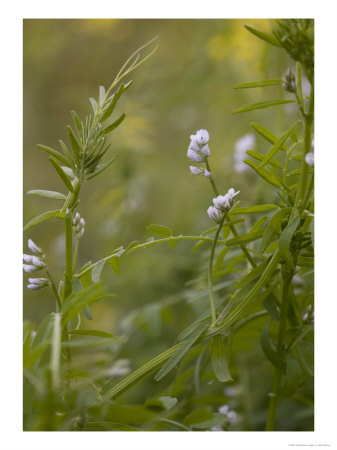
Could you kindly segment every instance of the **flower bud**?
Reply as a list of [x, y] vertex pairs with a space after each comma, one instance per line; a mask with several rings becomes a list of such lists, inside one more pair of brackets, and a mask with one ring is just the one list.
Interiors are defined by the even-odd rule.
[[204, 176], [209, 179], [211, 178], [211, 172], [206, 169], [204, 171]]
[[39, 270], [39, 268], [37, 268], [37, 267], [33, 265], [23, 264], [23, 268], [25, 272], [33, 272]]
[[28, 278], [28, 280], [30, 284], [41, 285], [45, 285], [49, 283], [48, 279], [44, 278]]
[[203, 154], [204, 156], [208, 156], [206, 157], [210, 156], [210, 150], [208, 144], [204, 145], [202, 148], [201, 146], [200, 153]]
[[200, 129], [202, 130], [198, 130], [195, 136], [195, 139], [197, 143], [199, 146], [207, 144], [209, 140], [209, 133], [206, 131], [208, 130]]
[[223, 195], [225, 196], [220, 195], [215, 198], [213, 198], [213, 203], [215, 208], [221, 211], [225, 212], [230, 206], [230, 200], [228, 194]]
[[27, 263], [32, 263], [33, 255], [31, 255], [23, 254], [23, 260]]
[[36, 245], [31, 239], [28, 239], [28, 246], [30, 250], [34, 253], [37, 253], [44, 254], [43, 250]]
[[195, 175], [199, 175], [204, 172], [204, 169], [200, 169], [200, 168], [194, 166], [190, 166], [190, 169], [191, 173]]
[[314, 165], [314, 152], [310, 151], [312, 152], [308, 152], [305, 156], [305, 160], [307, 164], [311, 167], [315, 166]]
[[223, 217], [223, 215], [221, 211], [213, 206], [210, 206], [207, 210], [208, 216], [217, 223], [220, 223]]
[[45, 263], [38, 257], [37, 256], [33, 256], [32, 259], [32, 263], [35, 267], [40, 268], [41, 268], [45, 267]]
[[196, 162], [201, 162], [205, 159], [195, 151], [189, 148], [187, 152], [187, 157], [193, 161]]

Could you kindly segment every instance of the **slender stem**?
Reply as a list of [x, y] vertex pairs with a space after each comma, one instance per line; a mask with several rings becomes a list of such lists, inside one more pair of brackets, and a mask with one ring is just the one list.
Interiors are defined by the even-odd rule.
[[73, 273], [77, 272], [76, 271], [76, 267], [78, 255], [79, 241], [79, 239], [77, 235], [75, 236], [74, 247], [73, 265]]
[[64, 300], [69, 296], [72, 291], [73, 266], [72, 263], [73, 256], [72, 241], [72, 215], [69, 211], [65, 219], [66, 239], [66, 250], [65, 273], [65, 283], [64, 296]]
[[51, 289], [55, 297], [57, 302], [58, 310], [61, 311], [61, 307], [62, 307], [60, 298], [57, 290], [56, 285], [52, 276], [50, 272], [46, 266], [45, 268], [46, 274], [49, 280]]
[[[283, 277], [283, 284], [282, 299], [280, 321], [278, 333], [278, 354], [281, 361], [285, 361], [286, 353], [286, 348], [284, 343], [286, 331], [287, 320], [290, 298], [289, 291], [292, 275], [286, 274]], [[266, 425], [266, 431], [272, 431], [274, 430], [276, 414], [278, 403], [278, 392], [281, 384], [282, 376], [282, 368], [276, 366], [273, 379], [271, 396], [270, 397], [268, 413]], [[283, 272], [286, 272], [286, 268]]]
[[[211, 174], [211, 176], [210, 181], [214, 192], [216, 196], [219, 196], [218, 191], [210, 166], [208, 159], [209, 158], [205, 158], [205, 164], [206, 168]], [[244, 245], [240, 245], [240, 247], [247, 259], [253, 267], [257, 266], [253, 258], [249, 253]], [[234, 225], [230, 225], [230, 229], [234, 236], [238, 238], [239, 235]], [[225, 220], [230, 220], [227, 216]]]
[[208, 282], [209, 294], [211, 310], [212, 318], [212, 326], [215, 324], [216, 320], [216, 314], [214, 298], [213, 291], [213, 279], [212, 281], [213, 273], [212, 275], [213, 267], [213, 263], [215, 248], [218, 240], [219, 234], [222, 228], [224, 220], [225, 220], [226, 215], [225, 213], [221, 221], [218, 225], [213, 241], [210, 254], [208, 272]]

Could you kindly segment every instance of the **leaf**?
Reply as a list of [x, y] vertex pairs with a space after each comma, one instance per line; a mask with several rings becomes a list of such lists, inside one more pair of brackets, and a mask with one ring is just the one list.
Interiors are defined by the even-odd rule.
[[83, 131], [83, 125], [79, 117], [75, 111], [71, 111], [71, 114], [73, 118], [78, 134], [79, 134], [80, 136]]
[[95, 177], [101, 173], [111, 165], [112, 163], [116, 158], [116, 156], [113, 156], [107, 163], [100, 165], [97, 166], [95, 170], [91, 174], [87, 175], [86, 174], [86, 179], [90, 180], [91, 179]]
[[[245, 152], [247, 153], [246, 154], [260, 161], [262, 161], [265, 155], [256, 151], [249, 150]], [[269, 162], [269, 164], [277, 168], [282, 169], [284, 169], [283, 168], [282, 164], [278, 161], [272, 158]]]
[[74, 191], [73, 185], [61, 167], [58, 163], [55, 158], [51, 157], [49, 157], [49, 159], [51, 163], [57, 172], [61, 179], [69, 190], [69, 191], [73, 193]]
[[293, 236], [300, 222], [300, 221], [299, 217], [292, 222], [287, 225], [280, 235], [279, 242], [279, 244], [280, 256], [284, 258], [292, 265], [293, 263], [291, 256], [290, 249], [290, 244]]
[[[222, 265], [223, 260], [229, 250], [230, 249], [226, 246], [224, 246], [224, 248], [220, 251], [218, 255], [215, 263], [214, 268], [215, 271], [220, 269]], [[226, 228], [227, 230], [229, 229], [227, 228]]]
[[229, 371], [225, 346], [222, 337], [219, 335], [213, 338], [212, 342], [211, 359], [211, 363], [215, 374], [219, 382], [224, 382], [233, 381]]
[[251, 207], [247, 207], [239, 208], [232, 212], [230, 213], [233, 214], [247, 214], [252, 213], [265, 212], [273, 210], [278, 208], [278, 206], [273, 204], [265, 204], [263, 205], [256, 205]]
[[272, 340], [270, 339], [269, 334], [269, 330], [270, 322], [268, 322], [263, 329], [260, 341], [262, 349], [265, 355], [274, 366], [282, 370], [282, 372], [285, 372], [286, 368], [285, 362], [281, 360], [275, 348], [275, 346]]
[[111, 115], [121, 95], [131, 86], [132, 82], [133, 81], [131, 81], [126, 84], [121, 84], [117, 92], [113, 94], [104, 110], [104, 112], [101, 118], [101, 122], [103, 122], [108, 119]]
[[243, 106], [232, 111], [233, 114], [235, 114], [252, 111], [255, 110], [262, 109], [274, 106], [297, 102], [295, 101], [297, 100], [287, 99], [277, 99], [275, 100], [271, 100], [262, 102], [258, 102], [246, 105]]
[[109, 262], [114, 273], [118, 275], [120, 274], [119, 259], [119, 257], [117, 256], [115, 256], [111, 258]]
[[138, 240], [134, 240], [136, 241], [131, 242], [127, 247], [124, 252], [124, 254], [128, 253], [129, 252], [135, 247], [139, 245], [139, 241]]
[[[254, 161], [249, 160], [245, 160], [243, 161], [251, 167], [252, 167], [259, 176], [269, 183], [275, 186], [280, 187], [282, 186], [282, 184], [278, 179], [278, 178], [265, 169], [261, 169]], [[233, 213], [231, 210], [231, 214]]]
[[178, 399], [174, 397], [175, 398], [168, 396], [161, 396], [163, 397], [147, 398], [145, 402], [145, 406], [150, 408], [163, 410], [168, 410], [172, 408], [178, 403]]
[[192, 251], [193, 252], [194, 252], [198, 251], [201, 246], [207, 242], [208, 241], [202, 240], [200, 240], [193, 246]]
[[230, 239], [226, 241], [226, 245], [239, 245], [245, 243], [251, 242], [256, 240], [263, 236], [264, 232], [264, 230], [260, 230], [252, 233], [248, 233], [244, 235]]
[[67, 164], [73, 168], [74, 168], [74, 163], [69, 151], [65, 143], [61, 140], [59, 140], [59, 143], [66, 157], [68, 162]]
[[31, 190], [26, 192], [29, 195], [35, 195], [41, 197], [49, 198], [54, 199], [65, 200], [67, 197], [63, 194], [58, 192], [46, 190]]
[[213, 413], [211, 407], [202, 407], [194, 411], [185, 417], [183, 423], [188, 426], [195, 429], [202, 429], [206, 430], [218, 425], [224, 424], [228, 418], [223, 414], [217, 413]]
[[[265, 128], [262, 126], [254, 122], [251, 122], [250, 125], [263, 137], [269, 142], [273, 144], [277, 142], [277, 137]], [[283, 144], [282, 146], [281, 144], [280, 149], [286, 151], [287, 149]]]
[[159, 381], [171, 371], [182, 359], [208, 326], [208, 322], [207, 324], [201, 323], [191, 334], [188, 339], [182, 342], [181, 345], [170, 358], [167, 362], [157, 373], [155, 377], [155, 381]]
[[86, 305], [81, 312], [82, 312], [83, 316], [88, 320], [93, 320], [93, 318], [91, 310], [89, 305]]
[[264, 252], [276, 234], [280, 231], [281, 227], [281, 223], [284, 219], [288, 217], [292, 210], [292, 208], [288, 207], [290, 208], [284, 208], [276, 212], [272, 218], [271, 219], [265, 231], [263, 238], [261, 242], [260, 249], [261, 252]]
[[251, 82], [241, 83], [235, 85], [233, 89], [239, 89], [252, 88], [269, 86], [282, 85], [283, 81], [282, 79], [271, 79], [267, 80], [263, 80]]
[[273, 157], [284, 143], [285, 143], [288, 138], [294, 131], [297, 125], [297, 122], [291, 126], [281, 137], [281, 138], [277, 140], [270, 150], [265, 156], [262, 162], [260, 163], [259, 168], [261, 168], [265, 166]]
[[148, 226], [147, 225], [147, 229], [151, 231], [155, 234], [161, 236], [168, 237], [172, 236], [172, 231], [167, 227], [162, 225], [156, 224], [152, 224]]
[[68, 162], [67, 160], [62, 154], [55, 150], [51, 148], [44, 145], [38, 144], [37, 147], [42, 150], [46, 152], [53, 157], [58, 159], [60, 161], [66, 165], [68, 164]]
[[104, 86], [99, 86], [99, 101], [100, 105], [102, 105], [104, 101], [106, 93]]
[[97, 102], [94, 98], [90, 97], [89, 100], [92, 106], [94, 112], [96, 115], [97, 109]]
[[106, 261], [102, 260], [95, 264], [95, 265], [92, 270], [91, 274], [91, 278], [94, 284], [100, 281], [101, 274], [104, 266], [105, 262]]
[[79, 335], [91, 336], [102, 337], [107, 338], [116, 339], [116, 336], [112, 334], [103, 331], [92, 329], [75, 329], [77, 330], [72, 330], [68, 331], [68, 334]]
[[279, 396], [284, 397], [290, 397], [295, 394], [298, 388], [301, 381], [302, 375], [301, 369], [299, 364], [295, 358], [291, 355], [288, 355], [287, 362], [287, 368], [285, 377], [282, 385], [278, 393]]
[[268, 217], [267, 216], [263, 216], [253, 225], [249, 232], [250, 233], [251, 233], [259, 231], [268, 219]]
[[119, 118], [103, 130], [103, 134], [106, 135], [108, 134], [116, 128], [122, 123], [126, 116], [124, 112]]
[[257, 29], [256, 28], [246, 24], [245, 27], [249, 32], [261, 39], [270, 44], [278, 47], [282, 47], [277, 38], [273, 35], [262, 31]]
[[53, 210], [44, 213], [34, 218], [27, 223], [24, 227], [23, 231], [27, 231], [39, 224], [51, 218], [56, 217], [61, 217], [60, 212], [60, 210]]
[[63, 321], [65, 325], [68, 322], [79, 313], [87, 306], [102, 299], [103, 294], [104, 290], [102, 288], [99, 283], [92, 285], [87, 287], [78, 292], [73, 292], [66, 300], [63, 305]]
[[82, 151], [80, 144], [77, 139], [71, 127], [72, 126], [66, 126], [68, 134], [68, 136], [71, 146], [74, 157], [75, 160], [78, 166], [79, 167], [80, 167], [80, 163]]

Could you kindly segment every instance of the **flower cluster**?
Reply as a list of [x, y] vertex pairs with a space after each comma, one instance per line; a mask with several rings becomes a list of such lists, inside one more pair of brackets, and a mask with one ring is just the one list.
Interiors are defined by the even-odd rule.
[[235, 170], [239, 173], [245, 172], [248, 168], [244, 161], [246, 157], [246, 152], [253, 149], [255, 145], [255, 136], [250, 133], [245, 135], [236, 141], [235, 145], [234, 160], [235, 161], [234, 166]]
[[[210, 156], [210, 150], [208, 144], [209, 138], [209, 134], [206, 130], [202, 129], [197, 131], [195, 135], [190, 135], [191, 141], [187, 153], [187, 157], [194, 162], [200, 163], [205, 161], [208, 156]], [[211, 178], [211, 173], [207, 169], [199, 168], [195, 166], [190, 166], [191, 173], [195, 175], [203, 174], [207, 178]]]
[[240, 191], [235, 192], [234, 188], [230, 188], [224, 196], [220, 195], [215, 198], [213, 198], [213, 202], [214, 206], [210, 206], [207, 210], [208, 216], [217, 223], [221, 222], [225, 213], [230, 209], [234, 202], [234, 197], [239, 194]]
[[73, 229], [76, 234], [78, 239], [81, 238], [84, 233], [85, 222], [83, 218], [82, 219], [78, 211], [73, 219], [72, 225], [73, 223]]
[[[37, 246], [30, 238], [28, 241], [28, 246], [32, 253], [36, 253], [36, 255], [23, 254], [23, 261], [28, 264], [23, 264], [23, 268], [25, 272], [29, 273], [37, 271], [42, 269], [46, 267], [45, 262], [45, 254], [42, 249]], [[49, 283], [48, 279], [44, 278], [28, 278], [29, 283], [27, 286], [29, 289], [36, 290], [40, 289], [48, 285]]]

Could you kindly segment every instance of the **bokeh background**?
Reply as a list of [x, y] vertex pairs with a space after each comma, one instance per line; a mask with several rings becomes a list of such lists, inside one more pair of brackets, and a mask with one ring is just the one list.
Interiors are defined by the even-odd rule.
[[[290, 62], [282, 49], [273, 48], [251, 35], [244, 27], [245, 22], [269, 32], [272, 25], [270, 20], [198, 20], [114, 20], [54, 20], [24, 20], [24, 103], [23, 107], [24, 121], [23, 150], [24, 168], [24, 222], [47, 210], [57, 208], [58, 200], [42, 199], [25, 194], [30, 189], [64, 190], [43, 151], [36, 148], [38, 143], [58, 148], [58, 139], [66, 139], [66, 125], [72, 122], [70, 112], [73, 108], [82, 118], [90, 111], [89, 97], [97, 97], [99, 85], [109, 86], [127, 57], [142, 44], [158, 35], [159, 48], [153, 56], [127, 78], [133, 80], [133, 84], [118, 104], [117, 114], [125, 112], [127, 117], [111, 138], [111, 153], [118, 155], [116, 161], [101, 175], [84, 185], [78, 210], [86, 221], [86, 229], [80, 244], [79, 268], [89, 260], [95, 261], [107, 255], [115, 248], [135, 240], [143, 242], [151, 236], [146, 226], [152, 223], [163, 224], [171, 228], [174, 234], [197, 234], [212, 226], [206, 212], [213, 198], [210, 184], [205, 177], [191, 175], [186, 155], [190, 134], [203, 127], [210, 132], [211, 167], [223, 194], [231, 187], [240, 190], [240, 199], [245, 206], [272, 201], [275, 194], [250, 171], [238, 174], [234, 169], [234, 150], [236, 140], [253, 130], [249, 123], [254, 120], [279, 135], [292, 121], [296, 112], [291, 106], [233, 115], [232, 110], [247, 103], [285, 97], [285, 91], [279, 86], [260, 89], [234, 90], [235, 83], [271, 78], [280, 78]], [[172, 344], [179, 332], [195, 318], [198, 302], [181, 293], [196, 279], [195, 287], [201, 291], [205, 288], [206, 255], [191, 252], [194, 243], [182, 242], [175, 249], [159, 246], [120, 259], [121, 275], [117, 276], [108, 267], [104, 267], [103, 278], [107, 290], [118, 293], [115, 299], [92, 305], [93, 320], [84, 325], [117, 334], [136, 317], [134, 331], [121, 353], [122, 357], [132, 359], [132, 370]], [[267, 383], [271, 382], [271, 367], [258, 348], [259, 335], [253, 333], [241, 343], [240, 380], [252, 386], [249, 408], [263, 406], [246, 427], [263, 428], [267, 399], [263, 400]], [[64, 265], [64, 225], [55, 219], [39, 225], [24, 237], [25, 249], [28, 236], [47, 252], [47, 261], [57, 281], [61, 278]], [[46, 290], [36, 293], [24, 289], [24, 318], [37, 326], [45, 315], [54, 309], [53, 296]], [[132, 401], [142, 400], [146, 394], [158, 389], [151, 380], [146, 380], [132, 391]], [[256, 149], [264, 153], [268, 147], [263, 140], [256, 136]], [[258, 380], [264, 363], [266, 367], [263, 387]], [[292, 422], [285, 413], [284, 426], [291, 430]], [[304, 414], [302, 429], [312, 425]], [[258, 362], [259, 369], [256, 373], [252, 361]], [[169, 306], [157, 308], [158, 302]]]

